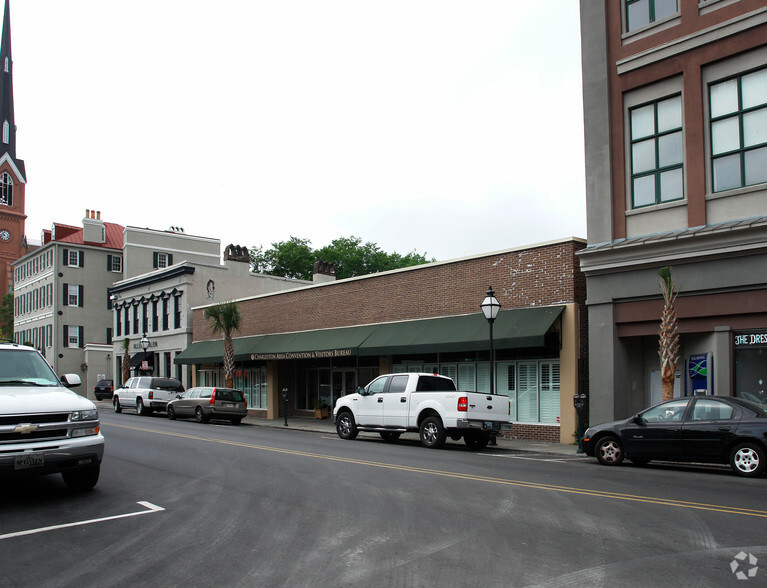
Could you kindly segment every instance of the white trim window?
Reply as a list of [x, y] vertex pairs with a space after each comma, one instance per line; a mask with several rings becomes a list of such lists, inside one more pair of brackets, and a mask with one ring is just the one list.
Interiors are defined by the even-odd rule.
[[72, 284], [68, 284], [68, 297], [67, 306], [79, 306], [79, 289], [78, 285]]
[[7, 172], [3, 172], [0, 176], [0, 204], [9, 206], [13, 206], [13, 181], [11, 177]]
[[78, 348], [80, 341], [80, 327], [72, 325], [68, 326], [68, 333], [67, 346], [73, 348]]
[[719, 192], [767, 182], [767, 67], [709, 85], [710, 122], [713, 192]]
[[2, 139], [3, 143], [5, 144], [9, 144], [10, 140], [10, 125], [7, 119], [3, 122]]

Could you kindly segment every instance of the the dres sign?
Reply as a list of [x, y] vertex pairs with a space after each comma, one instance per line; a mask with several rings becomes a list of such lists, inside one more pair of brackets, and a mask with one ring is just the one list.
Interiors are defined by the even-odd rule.
[[742, 346], [767, 345], [767, 332], [763, 333], [752, 333], [735, 335], [734, 340], [734, 344], [737, 346]]

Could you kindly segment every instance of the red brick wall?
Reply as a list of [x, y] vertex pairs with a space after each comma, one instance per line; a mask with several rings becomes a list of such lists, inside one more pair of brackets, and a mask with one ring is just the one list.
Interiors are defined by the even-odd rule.
[[[488, 286], [492, 286], [504, 309], [544, 306], [573, 302], [584, 304], [586, 295], [585, 278], [580, 271], [575, 253], [586, 246], [580, 240], [566, 240], [533, 247], [516, 249], [452, 262], [430, 264], [417, 268], [379, 274], [239, 301], [244, 323], [236, 336], [247, 336], [457, 315], [478, 312]], [[203, 315], [204, 310], [195, 310], [193, 320], [194, 341], [214, 338]]]
[[513, 423], [511, 432], [503, 432], [503, 438], [514, 439], [534, 440], [552, 443], [560, 443], [560, 426], [548, 426], [536, 424], [525, 424]]

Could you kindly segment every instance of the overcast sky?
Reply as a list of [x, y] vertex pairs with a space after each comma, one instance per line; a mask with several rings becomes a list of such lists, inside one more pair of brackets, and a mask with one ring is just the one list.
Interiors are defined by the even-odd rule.
[[267, 0], [11, 0], [17, 154], [27, 164], [27, 236], [35, 242], [54, 221], [80, 226], [86, 209], [99, 210], [104, 221], [163, 230], [180, 225], [186, 232], [248, 247], [301, 237], [318, 249], [341, 236], [357, 235], [389, 252], [418, 252], [442, 260], [572, 236], [585, 237], [585, 193], [578, 1], [542, 0], [535, 2], [471, 0]]

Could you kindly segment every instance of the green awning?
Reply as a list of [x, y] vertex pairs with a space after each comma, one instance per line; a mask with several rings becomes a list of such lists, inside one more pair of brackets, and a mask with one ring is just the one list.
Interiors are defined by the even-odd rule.
[[[481, 313], [469, 315], [410, 321], [237, 338], [233, 339], [236, 361], [243, 361], [253, 358], [262, 360], [305, 359], [324, 357], [391, 355], [411, 353], [429, 353], [485, 350], [488, 346], [489, 336], [488, 322]], [[496, 349], [544, 347], [546, 334], [565, 306], [502, 310], [494, 323], [494, 341]], [[175, 363], [181, 364], [220, 363], [223, 352], [223, 341], [219, 340], [195, 342], [175, 357]]]

